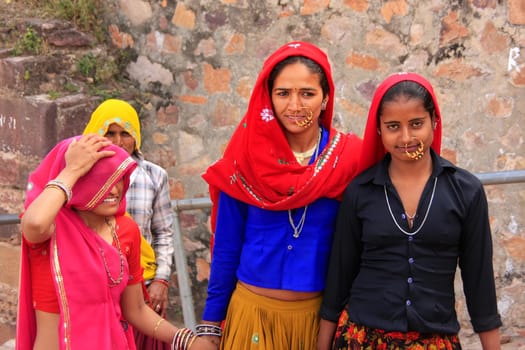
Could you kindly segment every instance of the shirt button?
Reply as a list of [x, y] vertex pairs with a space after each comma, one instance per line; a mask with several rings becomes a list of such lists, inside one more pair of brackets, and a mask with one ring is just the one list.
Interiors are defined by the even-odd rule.
[[288, 250], [292, 250], [293, 248], [293, 246], [292, 245], [288, 245], [288, 248], [287, 246]]
[[409, 284], [413, 283], [413, 278], [411, 277], [410, 276], [407, 280], [407, 281]]
[[409, 263], [412, 264], [414, 263], [414, 258], [410, 257], [408, 260]]
[[408, 239], [409, 241], [413, 241], [413, 237], [411, 236], [409, 236]]
[[411, 305], [411, 301], [410, 300], [406, 300], [406, 306], [410, 306]]

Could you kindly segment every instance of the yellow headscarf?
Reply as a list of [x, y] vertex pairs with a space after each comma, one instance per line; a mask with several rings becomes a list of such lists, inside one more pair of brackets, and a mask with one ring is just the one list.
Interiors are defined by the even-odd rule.
[[114, 99], [108, 99], [99, 105], [92, 114], [90, 119], [82, 134], [95, 133], [104, 136], [111, 124], [117, 124], [127, 131], [135, 140], [135, 150], [139, 152], [141, 144], [140, 124], [137, 112], [130, 104], [122, 100]]
[[[116, 99], [108, 99], [99, 105], [92, 114], [90, 119], [82, 134], [95, 133], [104, 136], [107, 132], [110, 125], [115, 123], [119, 125], [129, 133], [135, 140], [135, 151], [139, 152], [141, 144], [140, 124], [137, 112], [130, 104], [124, 101]], [[149, 243], [144, 238], [141, 234], [141, 265], [144, 269], [143, 275], [145, 280], [151, 280], [155, 275], [156, 268], [155, 257], [155, 252]]]

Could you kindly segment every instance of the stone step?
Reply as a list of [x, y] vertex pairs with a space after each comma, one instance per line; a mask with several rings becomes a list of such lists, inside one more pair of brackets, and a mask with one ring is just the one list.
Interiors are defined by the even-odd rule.
[[[42, 56], [23, 56], [7, 57], [0, 59], [0, 81], [3, 89], [9, 89], [19, 93], [21, 95], [33, 95], [43, 92], [54, 93], [62, 92], [67, 86], [69, 72], [74, 68], [75, 62], [71, 57], [61, 54], [53, 54]], [[70, 89], [81, 89], [72, 85]]]
[[[100, 101], [98, 97], [79, 94], [65, 96], [53, 100], [47, 95], [20, 96], [0, 94], [0, 158], [5, 168], [0, 174], [0, 185], [16, 185], [24, 188], [27, 177], [29, 173], [49, 150], [60, 140], [74, 135], [81, 134], [92, 112]], [[20, 155], [13, 158], [13, 154]]]
[[[79, 58], [86, 53], [90, 51], [94, 44], [94, 39], [88, 35], [75, 29], [71, 23], [62, 21], [36, 18], [22, 18], [1, 34], [0, 53], [0, 80], [2, 87], [16, 91], [24, 95], [32, 95], [44, 92], [52, 93], [61, 92], [68, 88], [72, 91], [85, 91], [79, 82], [74, 80], [73, 77]], [[39, 51], [32, 52], [24, 49], [24, 41], [31, 48], [33, 43]]]

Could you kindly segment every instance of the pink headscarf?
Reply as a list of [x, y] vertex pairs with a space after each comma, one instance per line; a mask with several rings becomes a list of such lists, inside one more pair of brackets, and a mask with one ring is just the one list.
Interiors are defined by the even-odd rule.
[[[90, 210], [98, 206], [117, 182], [124, 180], [124, 194], [129, 185], [129, 176], [137, 165], [126, 151], [117, 146], [111, 145], [103, 149], [115, 151], [115, 155], [99, 160], [85, 176], [78, 180], [72, 190], [73, 194], [72, 198], [59, 212], [55, 220], [55, 233], [50, 240], [50, 263], [60, 308], [59, 337], [60, 349], [128, 349], [128, 342], [120, 322], [120, 296], [127, 285], [128, 267], [125, 261], [124, 277], [118, 285], [110, 289], [102, 255], [102, 250], [112, 275], [117, 277], [120, 270], [120, 258], [116, 250], [85, 225], [73, 209]], [[21, 350], [32, 349], [36, 333], [35, 312], [32, 305], [32, 292], [29, 257], [29, 245], [24, 242], [22, 246], [17, 331], [16, 348]], [[25, 208], [42, 192], [48, 181], [54, 179], [65, 166], [64, 155], [73, 138], [62, 141], [52, 149], [29, 178]], [[117, 215], [122, 215], [125, 211], [125, 199], [123, 198]], [[133, 349], [135, 344], [130, 344]]]
[[440, 155], [442, 126], [441, 121], [441, 115], [435, 94], [431, 84], [423, 77], [415, 73], [404, 73], [396, 73], [386, 78], [377, 88], [373, 97], [371, 106], [369, 110], [368, 117], [363, 140], [363, 144], [359, 167], [360, 172], [377, 163], [383, 158], [386, 152], [382, 142], [381, 137], [377, 132], [378, 128], [377, 119], [378, 108], [383, 97], [390, 88], [396, 84], [403, 81], [412, 81], [417, 83], [426, 89], [432, 97], [434, 103], [436, 114], [436, 126], [434, 130], [433, 144], [430, 146]]

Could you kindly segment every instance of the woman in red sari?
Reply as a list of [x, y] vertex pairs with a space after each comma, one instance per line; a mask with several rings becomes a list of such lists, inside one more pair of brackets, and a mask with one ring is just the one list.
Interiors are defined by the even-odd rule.
[[[56, 145], [29, 178], [25, 208], [21, 223], [23, 234], [20, 287], [16, 348], [20, 350], [107, 349], [135, 349], [131, 325], [145, 333], [169, 343], [173, 342], [173, 349], [196, 349], [206, 340], [199, 339], [187, 328], [178, 329], [158, 315], [145, 304], [141, 290], [142, 270], [140, 263], [140, 233], [136, 224], [125, 212], [125, 193], [129, 184], [129, 177], [136, 164], [129, 154], [103, 137], [92, 134], [65, 140]], [[122, 315], [130, 324], [122, 322]]]
[[[209, 184], [212, 201], [212, 224], [215, 237], [207, 299], [202, 324], [197, 326], [197, 333], [207, 335], [216, 345], [210, 349], [311, 349], [315, 348], [318, 326], [318, 312], [339, 199], [343, 190], [356, 173], [361, 141], [355, 135], [342, 133], [332, 127], [334, 104], [334, 86], [329, 62], [325, 53], [314, 45], [304, 42], [292, 42], [281, 47], [266, 60], [254, 87], [247, 112], [234, 133], [222, 159], [211, 166], [203, 176]], [[223, 337], [219, 324], [225, 320]]]

